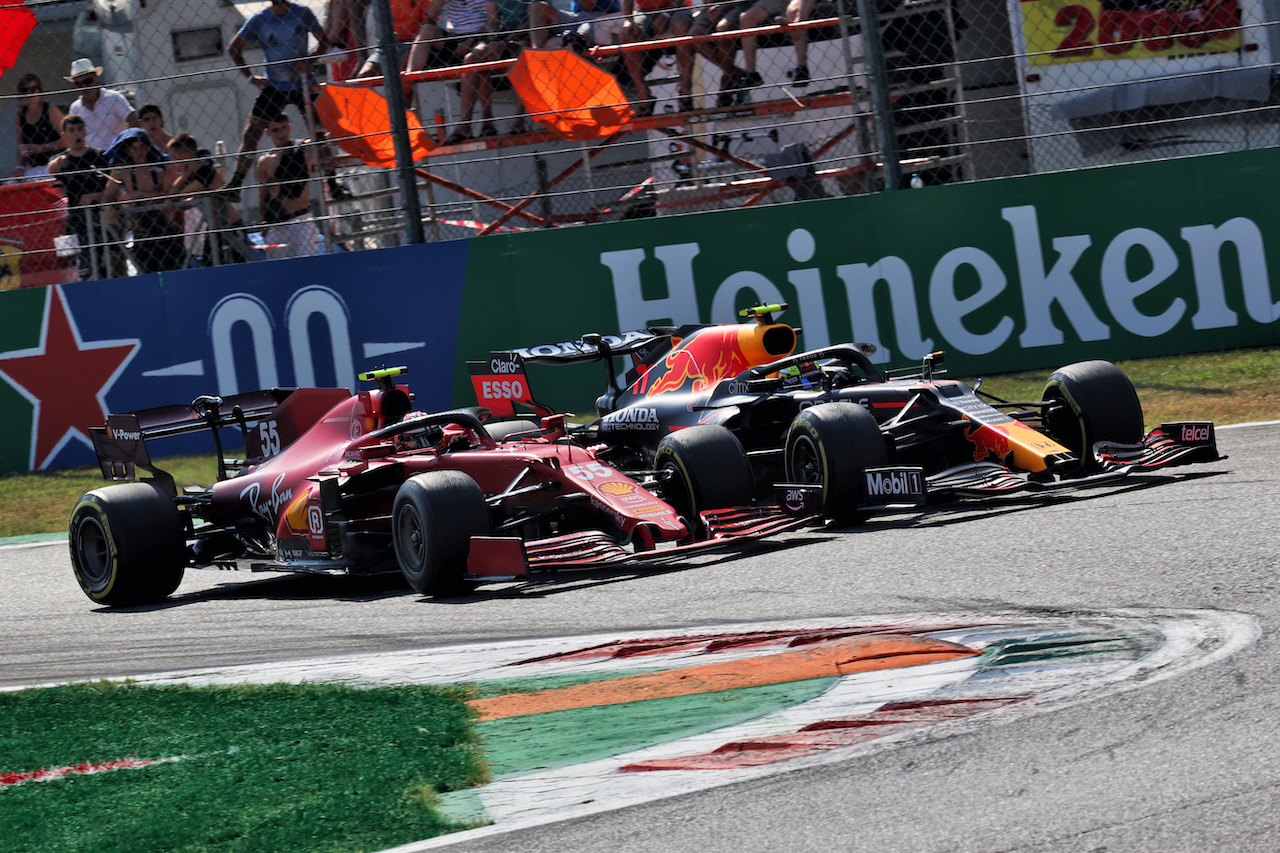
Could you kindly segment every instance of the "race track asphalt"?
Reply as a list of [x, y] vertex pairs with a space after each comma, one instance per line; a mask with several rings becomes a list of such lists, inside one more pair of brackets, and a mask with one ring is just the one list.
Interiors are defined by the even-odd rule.
[[426, 601], [391, 581], [192, 572], [169, 605], [129, 611], [99, 609], [82, 595], [72, 579], [64, 543], [0, 546], [0, 610], [5, 626], [0, 687], [491, 641], [809, 619], [855, 620], [871, 614], [1031, 614], [1050, 620], [1119, 609], [1204, 609], [1252, 615], [1259, 636], [1239, 652], [1191, 672], [1046, 711], [804, 769], [551, 824], [459, 840], [451, 849], [483, 851], [867, 851], [1270, 851], [1280, 849], [1280, 662], [1274, 522], [1280, 509], [1280, 424], [1222, 429], [1218, 443], [1230, 459], [1075, 500], [879, 519], [863, 528], [798, 533], [739, 557], [706, 557], [657, 572], [615, 571], [565, 577], [536, 587], [501, 587], [453, 602]]

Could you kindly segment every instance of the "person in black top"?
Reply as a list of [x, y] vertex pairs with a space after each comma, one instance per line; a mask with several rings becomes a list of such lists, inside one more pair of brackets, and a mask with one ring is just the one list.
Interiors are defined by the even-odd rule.
[[[218, 235], [223, 262], [240, 262], [254, 260], [242, 246], [243, 238], [237, 233], [243, 222], [238, 210], [221, 191], [226, 185], [226, 181], [216, 167], [207, 150], [200, 148], [198, 142], [191, 134], [183, 132], [171, 137], [167, 146], [171, 158], [174, 175], [173, 195], [185, 197], [182, 210], [185, 232], [207, 231], [204, 240], [195, 245], [188, 239], [188, 250], [205, 258], [207, 263], [211, 255], [210, 235]], [[199, 211], [201, 220], [205, 211], [211, 216], [212, 222], [198, 222], [191, 211]], [[200, 199], [206, 199], [208, 204], [201, 204]]]
[[264, 236], [268, 258], [296, 257], [314, 255], [319, 252], [320, 233], [310, 213], [310, 178], [316, 167], [312, 157], [313, 147], [308, 139], [296, 144], [290, 137], [290, 122], [281, 112], [276, 119], [268, 124], [267, 132], [276, 147], [260, 157], [257, 166], [259, 185], [259, 213], [263, 224], [271, 226]]
[[64, 149], [61, 131], [63, 115], [59, 107], [43, 99], [43, 88], [40, 78], [31, 72], [20, 77], [17, 87], [18, 94], [23, 99], [16, 116], [18, 149], [17, 168], [13, 173], [14, 177], [36, 178], [50, 174], [47, 167], [55, 155]]
[[90, 271], [88, 246], [94, 242], [106, 250], [106, 241], [100, 215], [95, 217], [94, 236], [90, 236], [86, 208], [103, 201], [109, 177], [107, 171], [109, 164], [103, 153], [87, 145], [85, 121], [78, 115], [68, 115], [62, 121], [62, 137], [67, 150], [52, 159], [48, 165], [48, 171], [62, 183], [67, 196], [68, 204], [67, 231], [77, 236], [80, 247], [78, 261], [82, 279], [87, 278]]
[[168, 159], [155, 145], [143, 128], [130, 128], [119, 135], [106, 154], [113, 167], [105, 194], [107, 201], [117, 203], [126, 224], [132, 232], [132, 257], [139, 272], [143, 274], [181, 269], [187, 265], [187, 257], [170, 197], [172, 185], [168, 171]]

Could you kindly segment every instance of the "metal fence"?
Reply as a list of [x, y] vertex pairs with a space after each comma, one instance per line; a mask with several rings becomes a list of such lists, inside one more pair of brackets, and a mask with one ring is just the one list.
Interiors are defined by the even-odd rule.
[[[314, 19], [294, 10], [306, 37], [314, 77], [281, 113], [291, 124], [275, 139], [255, 76], [287, 77], [297, 60], [267, 62], [280, 45], [244, 40], [244, 70], [233, 63], [236, 35], [255, 14], [284, 14], [261, 0], [80, 0], [25, 3], [37, 23], [0, 83], [0, 108], [12, 131], [0, 135], [0, 160], [15, 169], [0, 197], [0, 287], [115, 275], [542, 228], [863, 193], [1273, 145], [1280, 141], [1273, 55], [1279, 0], [1005, 0], [763, 0], [696, 6], [662, 0], [578, 0], [594, 9], [526, 0], [305, 0]], [[47, 141], [36, 129], [48, 103], [50, 120], [76, 111], [78, 71], [102, 69], [97, 82], [126, 96], [155, 147], [126, 145], [112, 163], [60, 173], [57, 188], [81, 192], [76, 177], [98, 177], [107, 200], [82, 206], [26, 184], [66, 140]], [[176, 150], [167, 139], [180, 133], [189, 147]], [[400, 73], [382, 59], [401, 53]], [[317, 113], [297, 108], [318, 95]]]

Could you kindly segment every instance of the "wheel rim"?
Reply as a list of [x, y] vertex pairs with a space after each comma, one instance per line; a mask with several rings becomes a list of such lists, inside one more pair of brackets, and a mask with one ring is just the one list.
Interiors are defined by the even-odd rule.
[[90, 516], [81, 519], [76, 529], [76, 563], [82, 578], [88, 587], [94, 590], [102, 589], [109, 576], [112, 559], [110, 543], [105, 530], [98, 518]]
[[799, 436], [793, 445], [790, 452], [789, 466], [791, 473], [791, 478], [804, 485], [824, 486], [824, 482], [822, 460], [817, 448], [808, 436]]
[[403, 553], [401, 559], [403, 568], [408, 568], [415, 573], [420, 572], [425, 563], [426, 544], [423, 526], [417, 514], [412, 507], [404, 507], [397, 518], [397, 540], [401, 545]]
[[[668, 463], [661, 469], [667, 473], [662, 486], [663, 496], [666, 502], [682, 513], [692, 515], [695, 510], [694, 501], [684, 474], [676, 465]], [[692, 523], [696, 519], [687, 519]]]
[[1083, 426], [1080, 416], [1060, 396], [1049, 397], [1051, 404], [1045, 413], [1045, 422], [1051, 436], [1081, 457], [1085, 455], [1085, 438]]

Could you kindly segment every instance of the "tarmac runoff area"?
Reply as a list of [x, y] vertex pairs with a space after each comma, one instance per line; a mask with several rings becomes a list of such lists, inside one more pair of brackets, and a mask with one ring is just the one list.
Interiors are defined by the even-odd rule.
[[494, 778], [483, 787], [445, 794], [443, 806], [452, 816], [486, 825], [467, 831], [398, 847], [386, 853], [417, 853], [486, 836], [859, 756], [1128, 691], [1221, 660], [1256, 641], [1260, 629], [1254, 616], [1224, 611], [1123, 609], [1056, 617], [1039, 614], [925, 614], [713, 626], [687, 632], [626, 632], [201, 670], [134, 679], [142, 683], [336, 682], [367, 685], [469, 682], [480, 686], [484, 697], [473, 702]]

